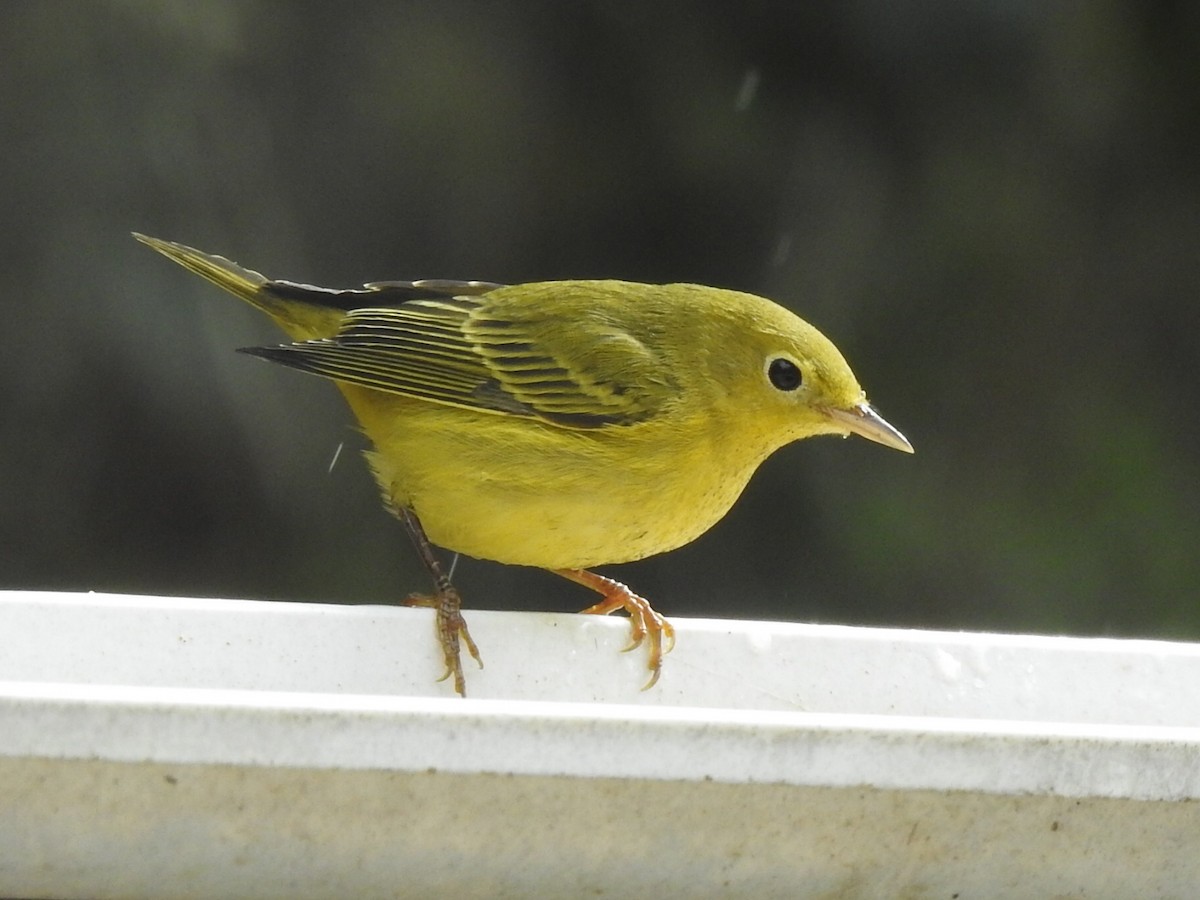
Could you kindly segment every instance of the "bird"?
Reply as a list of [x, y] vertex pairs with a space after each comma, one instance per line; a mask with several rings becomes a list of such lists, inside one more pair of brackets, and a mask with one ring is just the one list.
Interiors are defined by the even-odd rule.
[[265, 313], [287, 336], [289, 343], [240, 349], [253, 356], [331, 380], [338, 386], [372, 447], [364, 453], [388, 508], [401, 522], [433, 582], [433, 594], [413, 593], [403, 603], [433, 608], [445, 673], [459, 696], [466, 696], [462, 648], [482, 667], [482, 657], [467, 628], [460, 597], [434, 547], [497, 563], [543, 568], [596, 592], [602, 599], [581, 612], [600, 615], [624, 609], [630, 616], [629, 650], [647, 644], [648, 690], [660, 677], [664, 655], [675, 646], [675, 629], [643, 596], [591, 569], [645, 558], [681, 547], [708, 531], [732, 507], [758, 466], [779, 447], [814, 435], [856, 435], [909, 454], [912, 444], [872, 407], [842, 354], [820, 331], [782, 306], [754, 294], [694, 284], [646, 284], [617, 280], [558, 280], [513, 285], [455, 280], [378, 281], [348, 290], [270, 279], [227, 259], [182, 244], [134, 233], [136, 239]]

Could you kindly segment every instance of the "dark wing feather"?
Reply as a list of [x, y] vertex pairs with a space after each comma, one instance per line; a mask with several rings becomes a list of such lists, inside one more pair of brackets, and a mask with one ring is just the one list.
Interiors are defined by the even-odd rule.
[[479, 281], [457, 281], [436, 279], [413, 281], [388, 281], [368, 283], [359, 289], [333, 289], [282, 280], [267, 281], [262, 287], [263, 291], [284, 300], [294, 300], [342, 309], [349, 311], [368, 306], [382, 306], [405, 303], [416, 300], [460, 296], [479, 296], [504, 286], [499, 284]]

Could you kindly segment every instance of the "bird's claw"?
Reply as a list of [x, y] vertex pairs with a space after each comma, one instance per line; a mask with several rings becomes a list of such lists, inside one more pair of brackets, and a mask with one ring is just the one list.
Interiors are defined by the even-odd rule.
[[455, 692], [465, 698], [465, 680], [461, 663], [461, 644], [465, 644], [469, 653], [482, 669], [483, 663], [477, 646], [471, 637], [465, 620], [461, 613], [461, 598], [451, 586], [433, 595], [412, 594], [405, 599], [404, 605], [415, 607], [429, 607], [435, 609], [437, 630], [446, 668], [444, 674], [436, 680], [441, 683], [453, 676]]
[[673, 626], [642, 597], [620, 583], [605, 577], [581, 570], [564, 570], [559, 573], [595, 590], [603, 595], [603, 600], [581, 612], [587, 614], [604, 615], [620, 609], [626, 610], [630, 617], [630, 641], [622, 652], [627, 652], [639, 647], [648, 639], [649, 645], [647, 666], [651, 673], [649, 680], [641, 690], [647, 690], [654, 686], [660, 677], [664, 654], [671, 651], [675, 644], [675, 632]]

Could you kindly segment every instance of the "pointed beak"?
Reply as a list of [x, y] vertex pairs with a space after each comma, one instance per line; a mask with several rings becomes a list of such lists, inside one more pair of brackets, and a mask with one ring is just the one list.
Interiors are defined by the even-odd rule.
[[835, 408], [825, 408], [825, 413], [835, 422], [848, 431], [888, 447], [912, 454], [914, 449], [907, 439], [896, 429], [880, 416], [869, 403], [864, 401], [847, 409]]

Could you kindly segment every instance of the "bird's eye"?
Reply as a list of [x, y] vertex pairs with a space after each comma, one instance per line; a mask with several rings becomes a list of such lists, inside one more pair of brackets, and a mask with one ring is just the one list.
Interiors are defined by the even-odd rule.
[[767, 370], [768, 377], [773, 386], [782, 391], [793, 391], [800, 387], [802, 380], [802, 375], [798, 366], [791, 360], [784, 358], [775, 358], [770, 363]]

